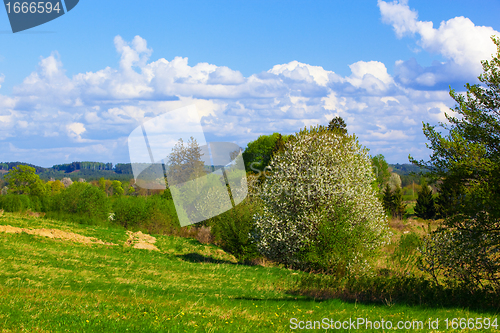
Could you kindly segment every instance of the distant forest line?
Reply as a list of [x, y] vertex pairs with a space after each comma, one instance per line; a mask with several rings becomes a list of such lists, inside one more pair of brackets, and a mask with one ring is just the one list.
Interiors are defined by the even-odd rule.
[[[18, 165], [27, 165], [33, 167], [42, 180], [49, 181], [51, 178], [60, 180], [65, 177], [68, 177], [75, 181], [83, 177], [87, 181], [99, 180], [102, 176], [106, 179], [114, 180], [127, 181], [133, 178], [132, 163], [119, 163], [113, 166], [113, 163], [91, 162], [85, 162], [74, 162], [66, 164], [60, 164], [47, 168], [23, 162], [0, 162], [0, 171], [2, 175]], [[420, 176], [416, 175], [422, 170], [419, 167], [409, 163], [403, 164], [389, 164], [390, 169], [401, 177], [403, 187], [414, 182], [420, 184]]]

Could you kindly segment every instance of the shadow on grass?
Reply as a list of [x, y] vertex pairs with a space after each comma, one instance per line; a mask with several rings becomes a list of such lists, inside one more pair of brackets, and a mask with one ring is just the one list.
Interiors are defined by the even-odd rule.
[[383, 305], [391, 307], [395, 305], [418, 306], [429, 308], [466, 308], [470, 310], [477, 310], [492, 314], [500, 314], [500, 295], [490, 290], [477, 290], [472, 292], [459, 286], [449, 287], [438, 285], [422, 277], [383, 277], [361, 278], [344, 281], [338, 281], [331, 277], [311, 274], [298, 279], [295, 285], [285, 291], [288, 295], [303, 296], [317, 300], [338, 299], [345, 302]]
[[207, 256], [202, 255], [198, 253], [189, 253], [187, 254], [181, 255], [177, 255], [178, 258], [180, 258], [185, 261], [193, 263], [204, 263], [223, 264], [238, 265], [238, 263], [236, 263], [226, 260], [217, 259]]

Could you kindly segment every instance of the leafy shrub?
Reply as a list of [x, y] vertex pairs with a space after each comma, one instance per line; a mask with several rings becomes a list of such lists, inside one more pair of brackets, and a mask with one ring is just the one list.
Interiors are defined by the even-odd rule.
[[31, 208], [31, 203], [29, 195], [23, 195], [9, 194], [7, 195], [0, 196], [0, 208], [8, 212], [18, 212], [25, 211]]
[[263, 202], [263, 211], [255, 216], [255, 238], [259, 251], [268, 258], [289, 265], [306, 269], [319, 269], [336, 272], [353, 272], [367, 264], [367, 258], [376, 248], [389, 241], [389, 234], [384, 211], [371, 184], [375, 179], [367, 150], [361, 147], [354, 136], [341, 135], [320, 127], [301, 131], [285, 144], [285, 151], [274, 156], [269, 165], [272, 170], [263, 187], [260, 196]]
[[140, 222], [146, 220], [146, 202], [145, 198], [141, 197], [132, 197], [122, 196], [114, 199], [112, 203], [112, 210], [114, 214], [114, 222], [126, 228], [133, 228], [138, 226]]
[[437, 284], [441, 282], [439, 277], [443, 276], [448, 279], [447, 283], [452, 283], [453, 280], [471, 290], [476, 290], [491, 287], [496, 288], [500, 293], [500, 252], [498, 235], [489, 235], [479, 231], [465, 229], [439, 229], [433, 232], [425, 238], [420, 250], [422, 257], [419, 263], [420, 268], [431, 275]]
[[86, 185], [80, 195], [77, 202], [76, 209], [77, 214], [83, 215], [88, 217], [93, 218], [100, 220], [106, 220], [109, 214], [110, 205], [108, 199], [105, 194], [96, 187], [90, 185]]
[[140, 229], [145, 229], [148, 233], [158, 234], [171, 234], [180, 227], [177, 217], [174, 202], [171, 200], [166, 200], [159, 195], [152, 195], [146, 199], [146, 219], [139, 224]]
[[234, 255], [239, 261], [246, 262], [259, 256], [256, 245], [253, 240], [250, 234], [254, 232], [255, 224], [252, 216], [258, 211], [258, 204], [249, 198], [247, 198], [237, 206], [217, 216], [211, 218], [207, 223], [210, 227], [215, 240], [215, 244], [219, 246], [226, 251]]
[[118, 224], [128, 229], [143, 229], [150, 233], [161, 234], [168, 234], [172, 233], [174, 229], [179, 228], [179, 224], [177, 218], [173, 201], [163, 198], [159, 195], [155, 195], [148, 197], [138, 197], [122, 196], [114, 198], [112, 205], [112, 209], [114, 214], [113, 221]]
[[56, 195], [55, 204], [54, 210], [58, 210], [63, 211], [68, 213], [77, 214], [78, 212], [78, 205], [80, 198], [82, 194], [89, 185], [85, 183], [76, 182], [73, 183], [60, 193]]

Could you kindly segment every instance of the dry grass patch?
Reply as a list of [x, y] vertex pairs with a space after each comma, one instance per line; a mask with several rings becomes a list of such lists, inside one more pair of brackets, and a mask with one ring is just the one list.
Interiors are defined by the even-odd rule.
[[25, 228], [13, 227], [9, 225], [0, 225], [0, 232], [9, 233], [19, 234], [23, 233], [55, 239], [60, 239], [80, 243], [87, 244], [118, 245], [112, 243], [104, 242], [94, 237], [89, 237], [74, 233], [60, 230], [56, 229], [29, 229]]

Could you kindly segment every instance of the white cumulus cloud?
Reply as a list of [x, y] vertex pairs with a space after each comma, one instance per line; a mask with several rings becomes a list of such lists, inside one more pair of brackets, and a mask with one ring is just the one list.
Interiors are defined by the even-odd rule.
[[491, 27], [475, 25], [470, 19], [462, 16], [456, 17], [440, 23], [439, 27], [435, 28], [433, 22], [418, 20], [418, 12], [410, 8], [408, 1], [398, 1], [388, 2], [379, 0], [378, 4], [382, 17], [383, 22], [392, 25], [397, 37], [401, 38], [405, 36], [416, 36], [418, 45], [425, 51], [443, 56], [448, 62], [443, 64], [437, 63], [427, 69], [419, 67], [415, 62], [398, 62], [396, 65], [404, 83], [409, 83], [414, 79], [418, 85], [430, 87], [444, 80], [455, 77], [461, 79], [473, 79], [482, 72], [481, 61], [491, 59], [491, 55], [497, 50], [491, 39], [492, 34], [500, 37], [500, 33]]

